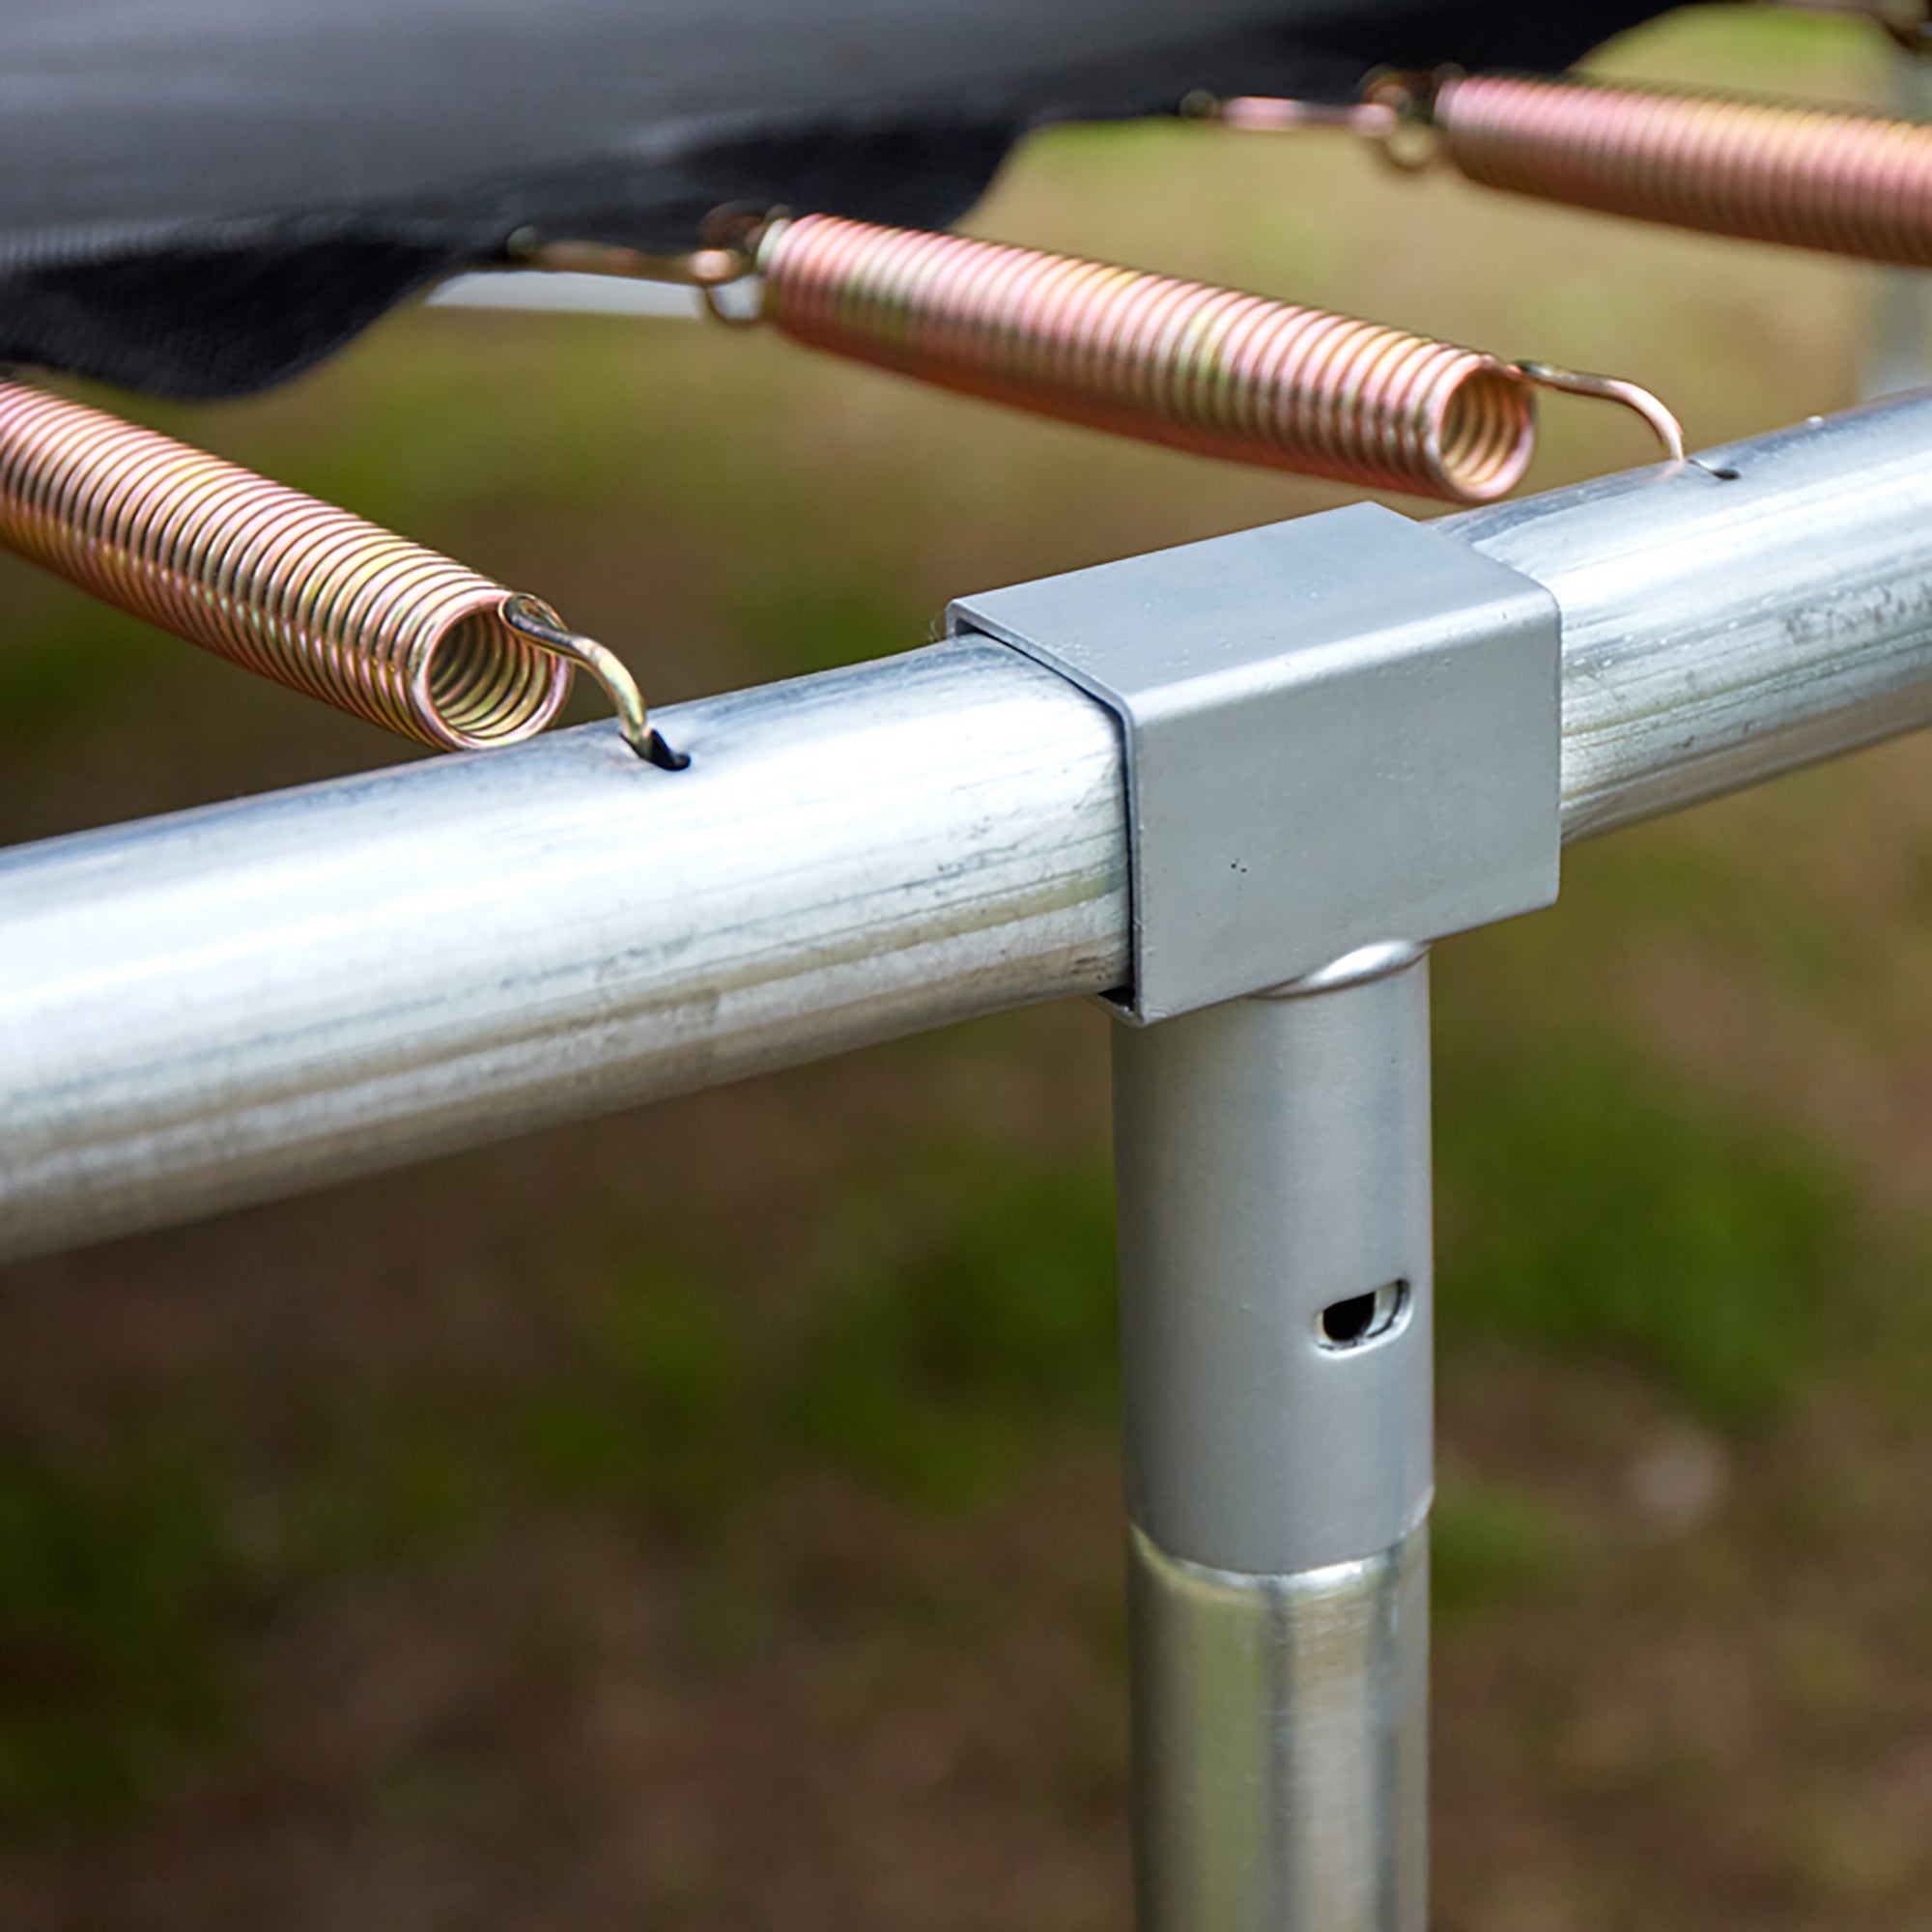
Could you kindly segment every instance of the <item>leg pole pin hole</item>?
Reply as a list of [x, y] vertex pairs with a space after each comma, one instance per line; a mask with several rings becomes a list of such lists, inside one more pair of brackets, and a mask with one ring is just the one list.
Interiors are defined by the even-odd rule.
[[1323, 1347], [1333, 1350], [1356, 1349], [1390, 1332], [1407, 1305], [1408, 1282], [1399, 1279], [1384, 1284], [1371, 1292], [1339, 1299], [1321, 1311], [1317, 1322], [1319, 1339]]

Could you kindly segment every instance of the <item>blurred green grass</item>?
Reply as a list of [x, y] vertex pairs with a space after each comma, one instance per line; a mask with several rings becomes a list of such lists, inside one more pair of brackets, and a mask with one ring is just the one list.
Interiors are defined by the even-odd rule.
[[[583, 1923], [959, 1925], [1005, 1882], [1001, 1923], [1118, 1923], [1119, 1699], [1112, 1271], [1099, 1019], [1025, 1014], [224, 1222], [14, 1271], [0, 1301], [0, 1893], [54, 1898], [45, 1925], [135, 1923], [159, 1871], [194, 1924], [261, 1922], [220, 1897], [209, 1848], [312, 1838], [377, 1876], [458, 1861], [502, 1877], [575, 1866], [599, 1833], [655, 1843], [687, 1788], [711, 1807]], [[1443, 1924], [1598, 1928], [1917, 1923], [1932, 1875], [1887, 1821], [1932, 1683], [1917, 1564], [1932, 1360], [1924, 1182], [1932, 1073], [1931, 759], [1909, 744], [1570, 854], [1558, 910], [1442, 947], [1436, 959], [1444, 1475], [1434, 1568], [1443, 1629]], [[136, 412], [537, 588], [637, 662], [654, 700], [873, 657], [919, 642], [949, 594], [1321, 507], [1343, 494], [1006, 417], [765, 342], [675, 326], [414, 313], [284, 394], [231, 409]], [[1227, 143], [1195, 128], [1068, 130], [1031, 143], [975, 220], [979, 230], [1245, 283], [1652, 383], [1707, 442], [1850, 401], [1869, 274], [1392, 179], [1342, 142]], [[7, 568], [0, 684], [3, 835], [31, 838], [393, 759], [395, 747]], [[1700, 9], [1613, 50], [1614, 71], [1811, 94], [1882, 98], [1878, 46], [1843, 23]], [[1552, 406], [1538, 487], [1644, 457], [1625, 424]], [[891, 1906], [833, 1847], [863, 1802], [926, 1848]], [[403, 1881], [317, 1923], [453, 1923]], [[474, 1650], [446, 1719], [412, 1716], [447, 1651]], [[1056, 1715], [1003, 1744], [1002, 1699]], [[858, 1768], [821, 1792], [812, 1759], [836, 1745]], [[1658, 1482], [1682, 1463], [1706, 1473], [1660, 1513]], [[802, 1806], [811, 1852], [783, 1851]]]
[[[719, 1546], [803, 1462], [822, 1462], [903, 1507], [953, 1516], [993, 1502], [1074, 1431], [1105, 1435], [1117, 1408], [1110, 1183], [1098, 1159], [1019, 1160], [1003, 1148], [946, 1145], [847, 1177], [798, 1298], [810, 1317], [782, 1350], [766, 1350], [725, 1272], [620, 1247], [602, 1263], [554, 1373], [526, 1381], [513, 1402], [450, 1401], [425, 1385], [317, 1415], [297, 1470], [265, 1492], [245, 1435], [153, 1445], [139, 1426], [82, 1464], [0, 1456], [0, 1815], [114, 1816], [139, 1801], [177, 1745], [187, 1757], [220, 1736], [222, 1655], [235, 1624], [321, 1580], [444, 1557], [502, 1531], [520, 1514], [589, 1504], [635, 1514], [683, 1539]], [[1763, 1428], [1788, 1409], [1824, 1352], [1821, 1316], [1843, 1204], [1830, 1162], [1638, 1082], [1619, 1061], [1587, 1054], [1452, 1068], [1442, 1107], [1443, 1333], [1452, 1377], [1457, 1348], [1482, 1341], [1590, 1362], [1624, 1357], [1691, 1413], [1723, 1430]], [[1438, 1523], [1437, 1594], [1458, 1618], [1530, 1585], [1553, 1564], [1561, 1536], [1535, 1499], [1481, 1484], [1450, 1494]], [[35, 1686], [46, 1670], [78, 1693], [46, 1701]]]
[[1799, 1396], [1825, 1352], [1827, 1290], [1846, 1270], [1847, 1194], [1828, 1151], [1700, 1103], [1597, 1044], [1544, 1044], [1534, 1059], [1452, 1059], [1442, 1072], [1438, 1232], [1444, 1337], [1450, 1347], [1483, 1336], [1591, 1361], [1623, 1355], [1659, 1382], [1691, 1414], [1732, 1431], [1773, 1421]]

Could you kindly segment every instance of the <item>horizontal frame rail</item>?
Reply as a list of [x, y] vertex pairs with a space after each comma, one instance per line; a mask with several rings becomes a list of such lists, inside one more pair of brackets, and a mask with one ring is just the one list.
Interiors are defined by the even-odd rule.
[[[664, 728], [695, 762], [675, 776], [640, 766], [608, 724], [0, 852], [0, 1256], [17, 1256], [162, 1224], [1024, 1004], [1107, 989], [1124, 977], [1129, 926], [1122, 755], [1110, 715], [1071, 686], [1003, 648], [967, 639], [856, 668], [666, 710]], [[1547, 584], [1563, 611], [1565, 838], [1609, 830], [1932, 721], [1932, 395], [1869, 408], [1663, 466], [1449, 519], [1436, 526]]]

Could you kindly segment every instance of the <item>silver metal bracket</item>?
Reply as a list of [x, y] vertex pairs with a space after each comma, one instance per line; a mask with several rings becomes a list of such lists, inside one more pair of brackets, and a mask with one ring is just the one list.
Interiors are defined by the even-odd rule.
[[1059, 671], [1114, 710], [1123, 729], [1128, 781], [1133, 979], [1109, 1000], [1129, 1020], [1146, 1024], [1284, 983], [1378, 941], [1424, 942], [1551, 903], [1558, 890], [1560, 673], [1559, 607], [1543, 584], [1425, 526], [1367, 503], [962, 599], [948, 611], [949, 633], [982, 633]]

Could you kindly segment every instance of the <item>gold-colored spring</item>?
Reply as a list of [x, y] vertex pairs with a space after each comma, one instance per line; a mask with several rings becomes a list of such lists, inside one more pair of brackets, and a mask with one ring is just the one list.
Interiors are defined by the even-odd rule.
[[1656, 399], [1627, 384], [1515, 362], [1390, 327], [1239, 292], [1037, 250], [816, 214], [747, 223], [733, 241], [676, 259], [579, 242], [525, 243], [522, 258], [542, 269], [637, 275], [695, 283], [726, 320], [719, 286], [745, 275], [757, 279], [759, 319], [802, 343], [978, 397], [1192, 452], [1472, 504], [1504, 496], [1522, 475], [1534, 450], [1534, 390], [1542, 386], [1610, 399], [1642, 413], [1674, 457], [1684, 453], [1675, 421]]
[[1537, 198], [1674, 226], [1908, 266], [1932, 267], [1932, 127], [1846, 110], [1687, 92], [1639, 89], [1592, 82], [1449, 73], [1427, 77], [1383, 76], [1372, 82], [1361, 105], [1333, 116], [1311, 114], [1305, 103], [1256, 99], [1229, 100], [1218, 111], [1232, 126], [1280, 129], [1336, 117], [1381, 141], [1406, 166], [1428, 158], [1428, 129], [1447, 161], [1471, 182]]
[[600, 645], [567, 631], [548, 607], [353, 516], [168, 438], [76, 402], [13, 382], [0, 382], [0, 543], [107, 602], [257, 672], [415, 741], [442, 749], [475, 749], [520, 742], [551, 722], [567, 696], [575, 665], [589, 669], [611, 696], [628, 741], [654, 763], [678, 763], [649, 724], [641, 697], [622, 664]]
[[765, 319], [793, 339], [962, 392], [1188, 450], [1465, 502], [1487, 502], [1509, 491], [1528, 466], [1534, 438], [1530, 383], [1493, 356], [1382, 327], [1246, 294], [1025, 248], [811, 214], [770, 225], [757, 249]]

